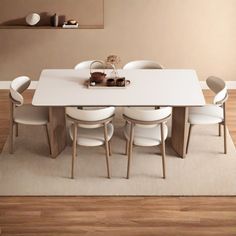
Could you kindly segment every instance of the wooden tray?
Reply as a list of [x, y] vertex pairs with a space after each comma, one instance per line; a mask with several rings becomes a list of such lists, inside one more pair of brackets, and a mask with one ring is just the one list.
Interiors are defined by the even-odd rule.
[[125, 80], [125, 85], [123, 86], [109, 86], [106, 84], [106, 80], [110, 78], [108, 78], [102, 83], [98, 83], [95, 85], [94, 86], [90, 85], [90, 79], [85, 81], [85, 84], [87, 88], [92, 89], [122, 89], [127, 88], [130, 84], [131, 82], [129, 80]]

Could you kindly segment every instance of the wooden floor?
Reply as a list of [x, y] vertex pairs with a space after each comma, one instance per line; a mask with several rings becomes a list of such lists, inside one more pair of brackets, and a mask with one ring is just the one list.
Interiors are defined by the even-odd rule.
[[[118, 236], [126, 236], [130, 235], [139, 236], [153, 236], [160, 235], [171, 236], [212, 235], [227, 236], [236, 235], [236, 197], [0, 197], [0, 235], [39, 235], [44, 236], [53, 235], [62, 236], [60, 235], [70, 236], [74, 235], [99, 236], [107, 235]], [[8, 134], [8, 91], [0, 91], [0, 149], [1, 151]], [[236, 144], [236, 91], [230, 91], [230, 98], [227, 105], [228, 115], [228, 127], [235, 144]], [[30, 101], [33, 93], [29, 91], [26, 95], [27, 100]], [[211, 93], [205, 92], [207, 100], [211, 99]]]

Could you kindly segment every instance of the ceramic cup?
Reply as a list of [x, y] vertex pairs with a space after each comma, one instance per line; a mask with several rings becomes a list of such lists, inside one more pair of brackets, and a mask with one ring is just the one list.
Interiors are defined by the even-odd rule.
[[107, 79], [106, 84], [107, 86], [112, 87], [110, 86], [115, 86], [116, 84], [116, 83], [115, 79], [109, 78], [111, 79]]
[[125, 78], [118, 78], [116, 81], [116, 86], [120, 87], [124, 87], [125, 85]]

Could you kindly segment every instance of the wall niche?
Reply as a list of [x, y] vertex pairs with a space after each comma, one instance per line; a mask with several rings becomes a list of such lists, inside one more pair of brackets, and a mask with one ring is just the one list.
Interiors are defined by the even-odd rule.
[[[1, 14], [0, 15], [0, 28], [15, 29], [62, 29], [62, 24], [66, 21], [72, 19], [78, 21], [79, 25], [79, 29], [104, 29], [104, 0], [9, 0], [1, 0], [0, 3]], [[25, 17], [31, 13], [36, 13], [40, 15], [40, 21], [37, 25], [33, 26], [28, 26], [26, 22]], [[51, 27], [51, 17], [56, 13], [59, 17], [59, 27]]]

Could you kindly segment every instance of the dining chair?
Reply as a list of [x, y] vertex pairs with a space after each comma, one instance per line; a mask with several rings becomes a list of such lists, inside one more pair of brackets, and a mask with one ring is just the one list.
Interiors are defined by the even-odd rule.
[[[77, 64], [74, 68], [75, 70], [86, 69], [90, 69], [90, 65], [94, 62], [99, 60], [86, 60], [88, 61], [83, 61]], [[100, 63], [94, 63], [93, 65], [93, 69], [104, 69], [104, 66]], [[111, 65], [106, 65], [106, 69], [112, 69]], [[105, 62], [101, 61], [102, 62], [105, 64]]]
[[124, 134], [126, 141], [126, 155], [128, 155], [127, 175], [127, 179], [129, 179], [130, 175], [131, 161], [132, 157], [133, 145], [140, 146], [146, 146], [148, 147], [153, 146], [157, 146], [161, 145], [162, 163], [163, 178], [166, 178], [165, 159], [166, 154], [165, 149], [165, 141], [167, 137], [168, 133], [168, 129], [166, 124], [167, 120], [171, 117], [172, 109], [169, 107], [162, 108], [157, 110], [145, 110], [133, 108], [126, 107], [124, 110], [123, 116], [126, 121], [126, 124], [124, 128]]
[[134, 60], [136, 61], [132, 61], [126, 64], [126, 65], [122, 68], [126, 70], [135, 69], [163, 69], [163, 66], [159, 64], [156, 62], [148, 60]]
[[112, 122], [115, 112], [115, 107], [108, 107], [99, 109], [91, 110], [81, 110], [74, 107], [67, 107], [66, 110], [67, 117], [73, 122], [70, 128], [70, 136], [73, 142], [72, 155], [72, 161], [71, 178], [74, 179], [75, 162], [77, 154], [77, 146], [93, 147], [98, 146], [105, 146], [106, 154], [107, 175], [109, 179], [111, 177], [109, 160], [109, 156], [111, 156], [111, 139], [114, 132], [114, 128]]
[[[123, 68], [124, 70], [141, 69], [163, 69], [163, 66], [159, 64], [156, 62], [148, 60], [134, 60], [136, 61], [132, 61], [126, 64]], [[156, 105], [155, 109], [159, 109], [158, 105], [157, 107]]]
[[[97, 60], [86, 60], [88, 61], [83, 61], [77, 64], [74, 68], [75, 70], [84, 69], [90, 69], [90, 65], [95, 61]], [[100, 66], [102, 65], [98, 63], [99, 64], [95, 64], [94, 67], [94, 69], [102, 69], [104, 68]]]
[[33, 106], [30, 104], [24, 104], [24, 98], [22, 94], [29, 86], [31, 82], [30, 78], [25, 76], [15, 78], [11, 83], [10, 86], [10, 91], [9, 95], [10, 99], [10, 130], [9, 147], [9, 151], [12, 155], [14, 151], [13, 145], [14, 147], [14, 126], [15, 128], [15, 135], [18, 136], [18, 125], [37, 125], [45, 127], [46, 135], [49, 146], [50, 154], [51, 152], [51, 147], [49, 138], [48, 127], [48, 108], [46, 107], [37, 107]]
[[228, 98], [228, 94], [226, 84], [223, 80], [219, 78], [214, 76], [209, 76], [206, 81], [207, 85], [210, 89], [212, 91], [216, 94], [213, 100], [213, 104], [207, 104], [206, 106], [202, 107], [197, 107], [189, 108], [189, 116], [188, 120], [189, 124], [189, 131], [187, 143], [186, 153], [187, 153], [189, 148], [190, 138], [193, 126], [196, 125], [203, 125], [218, 124], [219, 132], [219, 136], [221, 136], [221, 125], [223, 125], [224, 129], [224, 154], [227, 154], [227, 138], [226, 111], [226, 102]]

